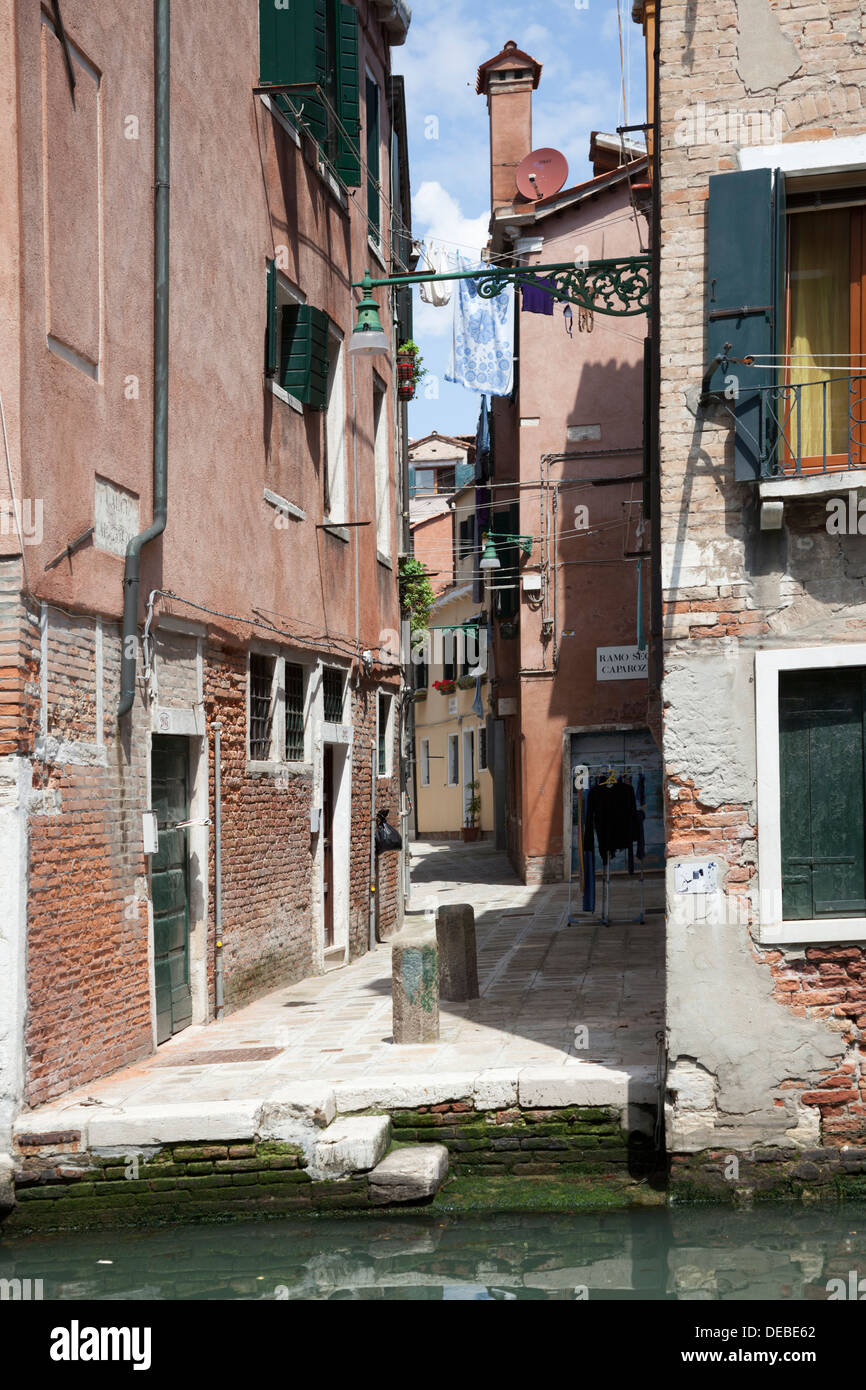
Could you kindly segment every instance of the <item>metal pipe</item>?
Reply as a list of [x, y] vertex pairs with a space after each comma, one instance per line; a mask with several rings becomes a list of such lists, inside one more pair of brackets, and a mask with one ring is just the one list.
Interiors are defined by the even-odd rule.
[[370, 855], [370, 885], [368, 935], [368, 946], [371, 951], [375, 949], [376, 943], [375, 913], [376, 905], [376, 848], [375, 844], [376, 822], [376, 767], [377, 749], [375, 740], [371, 747], [371, 832]]
[[215, 916], [216, 938], [215, 961], [215, 1012], [217, 1020], [222, 1017], [224, 1003], [222, 921], [222, 859], [221, 824], [221, 723], [217, 721], [212, 725], [214, 732], [214, 787], [215, 809], [214, 815], [215, 833]]
[[151, 525], [132, 539], [127, 546], [125, 562], [121, 660], [121, 687], [118, 720], [130, 712], [135, 699], [136, 653], [141, 552], [145, 546], [164, 532], [167, 520], [168, 370], [169, 346], [170, 74], [170, 0], [154, 0], [155, 62], [155, 153], [154, 260], [153, 517]]

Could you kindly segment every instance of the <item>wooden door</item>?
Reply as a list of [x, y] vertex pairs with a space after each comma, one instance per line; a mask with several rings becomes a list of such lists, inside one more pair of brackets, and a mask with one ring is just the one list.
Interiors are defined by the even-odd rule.
[[333, 747], [325, 744], [323, 756], [323, 791], [322, 814], [323, 856], [324, 946], [326, 950], [334, 945], [334, 900], [333, 839], [334, 805], [334, 764]]
[[192, 1016], [189, 962], [189, 903], [188, 830], [177, 825], [189, 819], [189, 744], [185, 738], [153, 735], [151, 751], [151, 803], [158, 820], [158, 850], [151, 860], [151, 886], [153, 907], [154, 958], [157, 1024], [157, 1042], [161, 1043], [190, 1024]]

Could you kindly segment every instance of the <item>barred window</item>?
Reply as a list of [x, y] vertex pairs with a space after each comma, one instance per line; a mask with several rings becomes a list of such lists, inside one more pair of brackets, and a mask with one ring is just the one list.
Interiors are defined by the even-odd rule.
[[273, 711], [273, 695], [275, 658], [251, 652], [249, 668], [249, 758], [254, 761], [267, 761], [271, 758]]
[[325, 667], [323, 673], [324, 718], [326, 722], [342, 724], [343, 711], [344, 673], [339, 669]]
[[391, 701], [389, 696], [379, 693], [378, 698], [378, 776], [383, 777], [388, 775], [388, 742], [390, 707]]
[[303, 761], [305, 749], [304, 730], [304, 671], [301, 665], [285, 662], [285, 758], [289, 761]]

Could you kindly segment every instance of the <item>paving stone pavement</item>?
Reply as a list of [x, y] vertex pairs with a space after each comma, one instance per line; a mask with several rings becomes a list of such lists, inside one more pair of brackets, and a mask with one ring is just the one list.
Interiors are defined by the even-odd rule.
[[[583, 914], [568, 924], [566, 884], [521, 885], [505, 858], [489, 845], [417, 842], [412, 847], [412, 909], [432, 924], [436, 902], [472, 902], [476, 912], [481, 998], [465, 1003], [442, 1002], [439, 1043], [396, 1047], [391, 1040], [390, 946], [386, 943], [351, 965], [277, 990], [217, 1023], [191, 1027], [159, 1048], [157, 1055], [52, 1102], [51, 1110], [93, 1101], [115, 1107], [234, 1100], [272, 1093], [280, 1084], [306, 1081], [349, 1082], [505, 1068], [516, 1073], [523, 1067], [572, 1068], [589, 1061], [611, 1068], [656, 1067], [657, 1031], [663, 1025], [664, 945], [662, 913], [648, 916], [646, 922], [602, 925]], [[616, 880], [611, 890], [614, 915], [633, 916], [637, 906], [637, 880]], [[277, 1048], [279, 1053], [268, 1060], [207, 1063], [207, 1054], [247, 1048]], [[663, 888], [661, 877], [647, 880], [647, 906], [661, 906]]]

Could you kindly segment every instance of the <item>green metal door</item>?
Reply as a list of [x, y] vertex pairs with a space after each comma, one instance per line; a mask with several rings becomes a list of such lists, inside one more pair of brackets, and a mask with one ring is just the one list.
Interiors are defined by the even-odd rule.
[[866, 809], [864, 782], [864, 727], [866, 678], [860, 668], [831, 672], [783, 672], [780, 676], [780, 753], [783, 914], [786, 920], [863, 915], [866, 910], [866, 859], [864, 852], [864, 813]]
[[157, 1042], [161, 1043], [190, 1024], [192, 1015], [189, 967], [189, 898], [187, 829], [174, 828], [189, 818], [189, 747], [187, 739], [154, 735], [151, 750], [151, 785], [152, 807], [157, 816], [159, 830], [158, 851], [151, 860], [151, 884], [153, 907], [155, 979], [157, 1022]]

